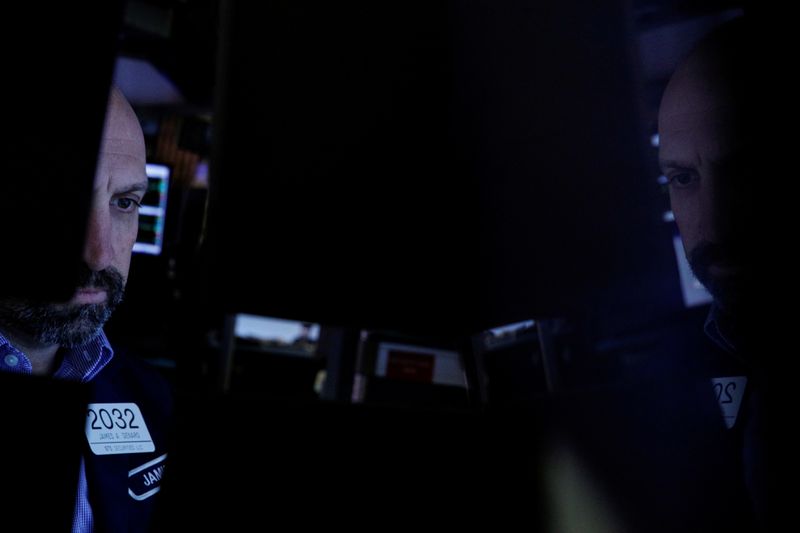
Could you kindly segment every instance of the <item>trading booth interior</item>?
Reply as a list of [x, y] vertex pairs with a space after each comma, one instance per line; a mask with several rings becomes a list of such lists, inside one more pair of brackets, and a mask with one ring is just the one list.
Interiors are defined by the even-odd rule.
[[[743, 525], [735, 459], [712, 391], [693, 374], [692, 355], [709, 348], [701, 334], [709, 299], [685, 270], [656, 161], [655, 116], [661, 92], [678, 59], [708, 30], [743, 11], [739, 2], [580, 1], [373, 2], [168, 0], [129, 0], [116, 31], [117, 58], [102, 58], [140, 117], [147, 144], [150, 182], [125, 301], [106, 328], [113, 345], [152, 363], [174, 384], [178, 414], [155, 532], [215, 524], [230, 532], [292, 524], [370, 529], [383, 525], [518, 526], [554, 531], [655, 531], [736, 529]], [[80, 242], [64, 241], [64, 257], [76, 257]], [[97, 79], [97, 93], [79, 95], [97, 104], [103, 84]], [[76, 204], [76, 228], [88, 204]]]

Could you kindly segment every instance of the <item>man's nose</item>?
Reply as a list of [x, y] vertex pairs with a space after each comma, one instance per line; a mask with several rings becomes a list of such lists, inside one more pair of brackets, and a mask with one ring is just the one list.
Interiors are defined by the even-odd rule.
[[100, 271], [105, 269], [111, 265], [113, 254], [112, 250], [111, 229], [109, 214], [94, 208], [90, 214], [87, 229], [83, 254], [84, 263], [93, 271]]

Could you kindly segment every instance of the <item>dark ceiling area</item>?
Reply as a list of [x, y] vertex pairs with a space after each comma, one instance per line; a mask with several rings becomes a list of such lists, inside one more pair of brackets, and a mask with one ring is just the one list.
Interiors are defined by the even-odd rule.
[[[182, 96], [182, 107], [204, 113], [212, 112], [216, 70], [216, 56], [218, 40], [220, 0], [129, 0], [126, 4], [124, 24], [119, 43], [119, 54], [124, 57], [147, 61], [154, 69], [171, 82]], [[744, 9], [744, 0], [634, 0], [630, 3], [632, 23], [639, 39], [639, 47], [650, 48], [657, 44], [660, 48], [674, 47], [681, 48], [681, 41], [693, 40], [693, 34], [701, 32], [708, 24], [701, 21], [713, 21], [719, 14]], [[664, 51], [646, 49], [643, 66], [646, 83], [655, 81], [649, 76], [664, 69]], [[656, 61], [648, 66], [647, 61]]]
[[173, 84], [183, 97], [183, 107], [200, 112], [212, 111], [215, 80], [216, 51], [218, 38], [219, 0], [129, 0], [126, 7], [124, 23], [119, 42], [119, 56], [147, 61], [159, 72]]
[[741, 0], [632, 0], [632, 6], [635, 24], [638, 31], [646, 31], [651, 29], [684, 22], [688, 20], [706, 16], [733, 9], [743, 8], [745, 3]]

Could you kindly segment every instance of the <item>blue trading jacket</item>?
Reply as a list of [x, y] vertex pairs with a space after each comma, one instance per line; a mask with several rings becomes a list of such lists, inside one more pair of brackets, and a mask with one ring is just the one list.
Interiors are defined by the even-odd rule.
[[167, 462], [167, 444], [173, 409], [172, 395], [168, 382], [157, 370], [136, 359], [117, 352], [111, 362], [91, 382], [91, 404], [116, 403], [135, 403], [139, 409], [155, 446], [153, 452], [98, 455], [92, 451], [87, 440], [85, 448], [87, 482], [94, 520], [94, 533], [147, 533], [159, 493], [160, 486]]

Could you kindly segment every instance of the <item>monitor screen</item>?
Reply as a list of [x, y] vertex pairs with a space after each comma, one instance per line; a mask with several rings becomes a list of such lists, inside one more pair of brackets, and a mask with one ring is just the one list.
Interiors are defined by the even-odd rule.
[[159, 255], [162, 250], [169, 184], [171, 170], [169, 166], [161, 164], [146, 164], [146, 172], [148, 179], [148, 189], [142, 201], [139, 213], [139, 229], [137, 239], [133, 248], [133, 252], [154, 255]]
[[286, 355], [306, 356], [311, 357], [315, 355], [320, 333], [320, 324], [245, 314], [236, 314], [234, 333], [239, 347], [249, 346], [253, 348], [259, 348], [264, 351]]
[[457, 351], [395, 342], [381, 342], [378, 346], [375, 365], [375, 375], [392, 379], [425, 383], [466, 387], [466, 381], [460, 355]]

